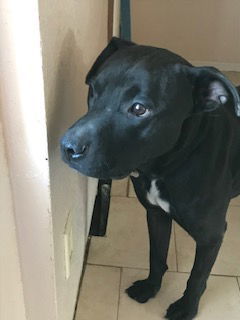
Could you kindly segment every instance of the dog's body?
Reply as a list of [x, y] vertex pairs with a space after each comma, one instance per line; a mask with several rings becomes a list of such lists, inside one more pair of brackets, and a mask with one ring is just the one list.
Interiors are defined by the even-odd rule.
[[63, 157], [72, 167], [85, 174], [99, 178], [119, 178], [130, 174], [138, 199], [146, 209], [150, 241], [150, 273], [147, 279], [135, 282], [127, 291], [130, 297], [140, 302], [145, 302], [156, 294], [161, 285], [162, 277], [167, 269], [166, 261], [171, 231], [172, 220], [176, 221], [196, 240], [196, 255], [194, 265], [183, 297], [169, 307], [166, 317], [172, 320], [184, 320], [191, 319], [196, 315], [200, 298], [206, 287], [206, 282], [216, 258], [226, 229], [226, 214], [230, 199], [240, 194], [240, 122], [235, 113], [240, 116], [240, 104], [238, 92], [233, 86], [220, 72], [212, 68], [194, 68], [184, 59], [166, 50], [140, 46], [114, 38], [98, 58], [87, 76], [87, 82], [90, 86], [89, 99], [89, 113], [81, 119], [67, 132], [62, 141]]

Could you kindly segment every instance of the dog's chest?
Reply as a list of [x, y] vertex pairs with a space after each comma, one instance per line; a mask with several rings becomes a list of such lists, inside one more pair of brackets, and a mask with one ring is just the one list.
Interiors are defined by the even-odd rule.
[[159, 186], [157, 184], [157, 180], [155, 179], [151, 181], [150, 189], [147, 192], [146, 197], [149, 203], [155, 206], [161, 207], [165, 212], [170, 213], [170, 204], [166, 196], [167, 195], [162, 192], [161, 191], [161, 186], [159, 189]]

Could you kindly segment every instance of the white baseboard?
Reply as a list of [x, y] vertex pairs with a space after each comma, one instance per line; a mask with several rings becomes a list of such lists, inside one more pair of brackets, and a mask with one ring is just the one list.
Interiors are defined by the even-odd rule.
[[223, 71], [233, 71], [240, 72], [240, 63], [226, 63], [206, 61], [195, 61], [193, 60], [189, 62], [195, 66], [211, 66], [215, 67], [220, 70]]

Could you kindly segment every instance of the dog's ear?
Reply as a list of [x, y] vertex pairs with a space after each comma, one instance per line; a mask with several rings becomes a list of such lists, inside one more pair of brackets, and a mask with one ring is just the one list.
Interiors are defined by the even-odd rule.
[[125, 40], [115, 37], [113, 37], [106, 47], [100, 54], [97, 58], [87, 75], [86, 78], [86, 84], [89, 84], [91, 80], [92, 76], [93, 78], [94, 76], [101, 65], [113, 54], [117, 51], [121, 49], [126, 47], [135, 45], [135, 43]]
[[200, 112], [202, 111], [209, 112], [214, 110], [226, 103], [231, 99], [234, 105], [235, 112], [240, 118], [240, 98], [237, 90], [235, 86], [218, 70], [212, 67], [197, 67], [183, 66], [184, 71], [190, 80], [193, 87], [193, 98], [195, 106], [195, 111]]

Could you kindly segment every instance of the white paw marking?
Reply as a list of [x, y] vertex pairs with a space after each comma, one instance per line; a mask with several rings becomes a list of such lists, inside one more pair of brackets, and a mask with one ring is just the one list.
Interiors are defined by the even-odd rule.
[[157, 188], [156, 183], [156, 179], [154, 180], [152, 180], [151, 185], [149, 192], [147, 192], [147, 199], [152, 205], [159, 206], [166, 212], [169, 213], [170, 211], [170, 205], [168, 201], [161, 199], [160, 195], [160, 191]]

